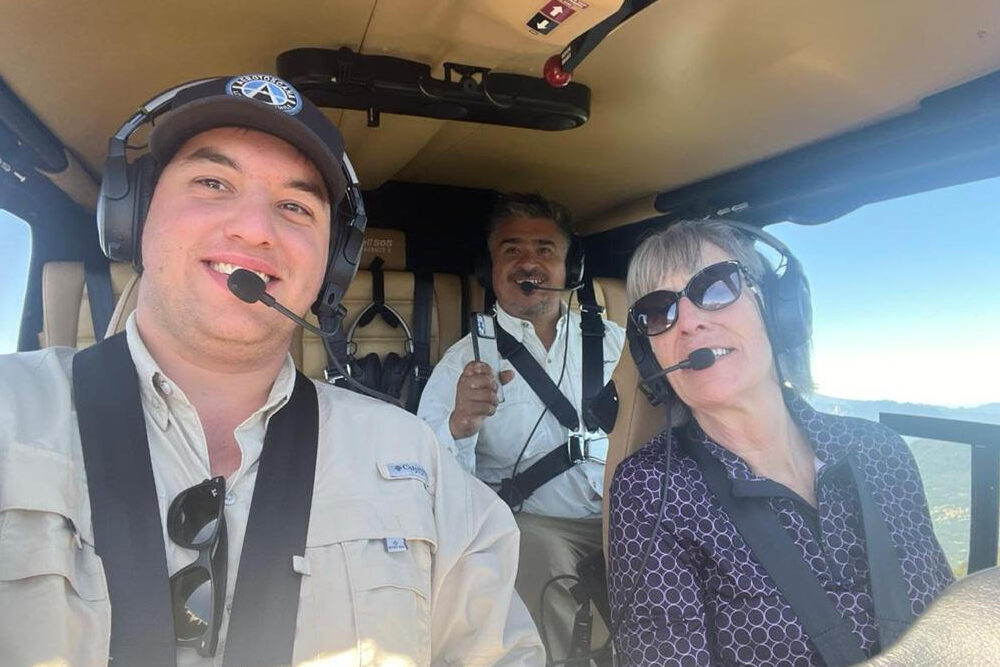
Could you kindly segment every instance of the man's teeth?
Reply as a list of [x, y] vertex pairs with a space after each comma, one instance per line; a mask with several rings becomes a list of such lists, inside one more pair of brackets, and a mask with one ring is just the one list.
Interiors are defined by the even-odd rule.
[[268, 274], [236, 265], [220, 262], [211, 262], [209, 265], [212, 269], [223, 274], [230, 275], [234, 272], [239, 269], [247, 270], [261, 278], [265, 283], [269, 282], [270, 278]]
[[710, 348], [716, 358], [722, 357], [727, 355], [733, 351], [731, 348], [726, 348], [717, 347], [713, 348]]
[[529, 283], [537, 285], [542, 284], [545, 280], [538, 278], [528, 278], [526, 279], [521, 279], [516, 282], [520, 283]]

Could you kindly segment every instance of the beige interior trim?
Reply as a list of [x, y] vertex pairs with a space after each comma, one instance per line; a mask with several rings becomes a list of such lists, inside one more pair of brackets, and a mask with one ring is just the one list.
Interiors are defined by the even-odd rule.
[[42, 302], [43, 328], [39, 335], [39, 347], [67, 346], [72, 347], [76, 346], [79, 321], [85, 278], [84, 266], [82, 262], [51, 261], [44, 264], [42, 268]]
[[53, 183], [67, 194], [75, 202], [86, 210], [95, 210], [99, 191], [99, 183], [95, 181], [71, 151], [66, 151], [68, 165], [66, 169], [58, 173], [41, 172], [50, 179]]
[[[914, 109], [922, 98], [1000, 69], [1000, 17], [995, 0], [964, 0], [958, 3], [905, 0], [822, 0], [806, 3], [796, 0], [659, 0], [614, 32], [574, 72], [574, 80], [591, 87], [591, 115], [585, 126], [562, 133], [383, 115], [381, 128], [367, 128], [363, 112], [331, 110], [328, 115], [341, 123], [362, 184], [369, 189], [389, 179], [514, 191], [539, 191], [570, 206], [579, 220], [594, 220], [592, 232], [642, 216], [620, 213], [656, 194]], [[301, 46], [362, 48], [364, 53], [400, 56], [429, 64], [437, 77], [445, 60], [538, 76], [546, 59], [620, 6], [620, 0], [592, 0], [548, 35], [533, 34], [525, 24], [545, 3], [541, 0], [345, 0], [277, 5], [271, 0], [247, 0], [240, 5], [241, 22], [267, 27], [264, 32], [235, 30], [230, 5], [189, 0], [155, 4], [107, 0], [97, 12], [91, 3], [56, 0], [49, 2], [5, 2], [0, 27], [0, 74], [18, 96], [95, 174], [102, 166], [108, 138], [142, 101], [175, 84], [203, 76], [251, 71], [273, 72], [278, 53]], [[64, 185], [81, 202], [92, 200], [92, 188]]]
[[106, 335], [110, 336], [125, 330], [125, 325], [129, 316], [136, 308], [138, 294], [138, 290], [141, 279], [139, 274], [133, 273], [133, 275], [124, 287], [112, 315]]
[[662, 215], [655, 207], [656, 195], [646, 195], [636, 200], [615, 208], [605, 213], [598, 215], [576, 224], [576, 232], [583, 236], [604, 232], [618, 227]]

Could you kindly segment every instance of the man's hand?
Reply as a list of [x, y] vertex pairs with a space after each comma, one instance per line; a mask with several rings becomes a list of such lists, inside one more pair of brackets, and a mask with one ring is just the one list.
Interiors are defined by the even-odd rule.
[[[449, 418], [449, 425], [452, 436], [456, 440], [468, 437], [478, 432], [481, 428], [484, 420], [495, 413], [499, 401], [497, 393], [498, 385], [493, 371], [489, 365], [483, 362], [473, 361], [466, 365], [457, 381], [455, 407]], [[509, 370], [500, 372], [499, 379], [502, 384], [507, 384], [514, 378], [514, 371]]]

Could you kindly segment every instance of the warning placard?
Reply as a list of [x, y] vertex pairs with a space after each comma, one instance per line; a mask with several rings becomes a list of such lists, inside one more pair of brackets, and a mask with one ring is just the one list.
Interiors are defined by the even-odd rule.
[[559, 0], [550, 0], [540, 11], [541, 14], [548, 18], [560, 23], [573, 14], [575, 10], [572, 9]]
[[533, 32], [544, 35], [548, 34], [576, 12], [586, 9], [589, 5], [579, 0], [550, 0], [525, 24]]
[[534, 32], [545, 35], [549, 33], [556, 28], [559, 24], [558, 22], [540, 13], [538, 13], [527, 22], [527, 26]]

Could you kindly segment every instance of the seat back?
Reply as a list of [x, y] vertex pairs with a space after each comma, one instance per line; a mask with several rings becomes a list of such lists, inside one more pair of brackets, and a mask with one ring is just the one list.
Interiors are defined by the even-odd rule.
[[619, 397], [619, 412], [615, 426], [609, 434], [609, 445], [604, 476], [604, 497], [603, 510], [605, 551], [607, 547], [608, 505], [610, 485], [617, 466], [629, 455], [640, 449], [664, 428], [666, 421], [663, 406], [653, 407], [638, 388], [639, 378], [638, 370], [631, 356], [627, 340], [620, 361], [614, 372], [613, 377]]
[[[42, 271], [43, 328], [39, 335], [40, 347], [67, 346], [82, 349], [95, 343], [95, 334], [86, 284], [84, 263], [80, 261], [52, 261], [44, 264]], [[111, 263], [110, 270], [113, 297], [118, 303], [124, 294], [130, 294], [138, 277], [130, 264]], [[108, 331], [115, 331], [114, 321]]]
[[[401, 231], [368, 228], [361, 264], [367, 268], [376, 257], [381, 258], [385, 301], [413, 330], [415, 304], [414, 291], [416, 275], [407, 271], [405, 236]], [[460, 277], [446, 274], [433, 274], [433, 297], [431, 306], [430, 349], [430, 364], [436, 363], [447, 349], [462, 336], [462, 293]], [[367, 325], [355, 329], [351, 351], [356, 359], [374, 352], [382, 361], [390, 353], [406, 355], [405, 334], [401, 327], [392, 327], [377, 315]], [[343, 323], [344, 331], [349, 331], [365, 308], [374, 301], [373, 275], [370, 270], [364, 269], [359, 271], [346, 293], [342, 305], [348, 310]], [[304, 330], [301, 334], [302, 371], [311, 377], [323, 378], [328, 359], [320, 337]], [[307, 318], [313, 325], [319, 325], [316, 317], [310, 313]], [[406, 396], [409, 382], [401, 395]]]
[[[433, 274], [433, 301], [431, 310], [430, 363], [435, 364], [447, 349], [461, 337], [461, 282], [458, 276], [443, 274]], [[406, 352], [404, 331], [400, 328], [392, 328], [377, 315], [369, 324], [356, 328], [353, 340], [355, 344], [354, 356], [358, 358], [370, 353], [376, 353], [383, 359], [390, 351], [402, 356]], [[413, 325], [415, 273], [383, 270], [385, 302], [397, 312], [412, 329]], [[343, 324], [345, 331], [349, 330], [363, 310], [373, 301], [372, 271], [360, 270], [345, 295], [343, 304], [347, 311]], [[325, 349], [319, 337], [305, 330], [302, 334], [302, 371], [311, 377], [322, 377], [327, 363]], [[311, 312], [306, 319], [318, 327], [318, 320]]]

